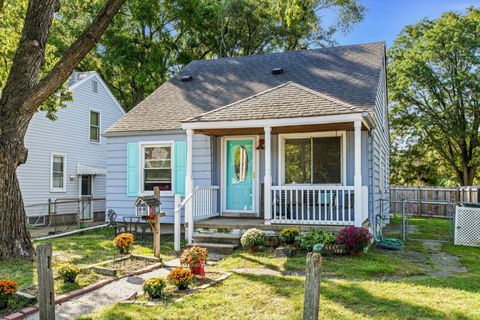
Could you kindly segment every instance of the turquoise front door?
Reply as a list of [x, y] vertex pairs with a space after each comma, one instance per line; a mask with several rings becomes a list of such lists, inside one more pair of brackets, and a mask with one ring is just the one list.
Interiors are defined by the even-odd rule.
[[226, 193], [226, 204], [225, 209], [229, 211], [246, 212], [253, 211], [254, 177], [253, 173], [255, 164], [254, 153], [254, 139], [226, 139], [226, 163], [225, 167], [226, 173]]

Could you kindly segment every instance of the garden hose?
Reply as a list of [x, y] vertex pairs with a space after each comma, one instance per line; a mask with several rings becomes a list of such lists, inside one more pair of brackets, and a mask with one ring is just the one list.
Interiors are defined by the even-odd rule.
[[399, 250], [403, 248], [404, 244], [402, 240], [395, 238], [384, 238], [380, 231], [381, 229], [381, 220], [384, 218], [380, 215], [376, 215], [376, 226], [377, 224], [376, 233], [374, 239], [377, 245], [378, 246], [382, 248], [393, 250]]

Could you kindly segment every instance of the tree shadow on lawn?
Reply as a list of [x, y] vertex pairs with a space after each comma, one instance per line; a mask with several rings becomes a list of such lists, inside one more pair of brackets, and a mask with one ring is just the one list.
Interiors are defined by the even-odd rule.
[[[381, 297], [377, 294], [373, 294], [356, 283], [341, 284], [334, 281], [325, 280], [321, 293], [322, 297], [343, 305], [345, 308], [349, 308], [354, 312], [363, 314], [367, 317], [377, 316], [389, 318], [393, 317], [401, 319], [473, 319], [459, 310], [453, 310], [448, 313], [430, 307], [417, 304], [388, 296], [388, 290], [382, 294], [388, 297]], [[418, 292], [419, 298], [418, 302], [428, 303], [432, 302], [429, 297], [421, 292]], [[404, 295], [408, 297], [409, 293], [405, 291]], [[391, 290], [395, 290], [394, 286]]]
[[[336, 281], [323, 279], [321, 293], [321, 310], [324, 303], [328, 305], [324, 311], [332, 316], [337, 313], [341, 318], [345, 316], [339, 314], [334, 305], [339, 304], [357, 314], [362, 314], [367, 318], [372, 318], [415, 319], [419, 318], [432, 319], [439, 319], [452, 318], [452, 316], [456, 319], [470, 319], [469, 317], [455, 310], [448, 314], [430, 307], [415, 304], [395, 298], [387, 297], [380, 297], [369, 292], [356, 283], [341, 284]], [[276, 295], [287, 298], [294, 298], [303, 300], [304, 286], [303, 278], [299, 277], [244, 274], [238, 274], [238, 276], [253, 282], [258, 282], [267, 285], [273, 289]], [[388, 297], [388, 291], [384, 294]], [[329, 300], [334, 304], [329, 304]]]
[[405, 279], [401, 282], [407, 283], [411, 283], [417, 285], [421, 285], [434, 288], [443, 289], [450, 289], [463, 291], [476, 294], [479, 294], [479, 302], [480, 300], [480, 289], [479, 285], [480, 281], [480, 275], [453, 275], [448, 277], [431, 277], [419, 279]]
[[303, 278], [299, 277], [291, 276], [281, 276], [265, 275], [249, 274], [245, 273], [243, 274], [237, 274], [237, 276], [246, 280], [253, 282], [259, 282], [269, 286], [274, 290], [277, 295], [288, 298], [296, 296], [299, 294], [303, 294], [303, 289], [304, 283]]

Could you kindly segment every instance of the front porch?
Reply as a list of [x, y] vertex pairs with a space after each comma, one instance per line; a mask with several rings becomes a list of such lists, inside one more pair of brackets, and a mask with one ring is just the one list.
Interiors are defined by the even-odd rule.
[[[336, 126], [330, 118], [328, 123], [303, 124], [293, 125], [295, 118], [290, 125], [275, 124], [261, 128], [255, 127], [244, 128], [240, 131], [236, 128], [222, 128], [224, 135], [220, 136], [217, 122], [214, 129], [203, 128], [199, 129], [187, 128], [186, 196], [183, 202], [185, 209], [186, 237], [189, 243], [193, 242], [195, 234], [199, 228], [212, 227], [246, 230], [251, 227], [274, 231], [279, 230], [288, 225], [294, 225], [305, 231], [313, 227], [337, 231], [342, 227], [350, 225], [361, 226], [368, 218], [368, 183], [362, 180], [362, 151], [362, 132], [370, 129], [362, 114], [356, 115], [338, 117], [339, 125], [337, 130], [331, 131]], [[286, 166], [285, 154], [278, 153], [282, 148], [281, 141], [288, 140], [290, 134], [294, 134], [294, 139], [299, 132], [308, 133], [308, 137], [333, 137], [338, 138], [341, 153], [339, 183], [287, 183], [282, 167]], [[219, 159], [212, 170], [220, 171], [216, 180], [212, 178], [212, 186], [196, 186], [192, 172], [192, 153], [194, 137], [197, 133], [219, 140], [220, 147], [211, 155]], [[248, 141], [249, 136], [253, 140], [253, 148], [248, 145], [239, 157], [249, 159], [251, 164], [238, 164], [229, 176], [228, 169], [230, 165], [227, 160], [229, 150], [227, 146], [228, 141]], [[182, 199], [178, 197], [175, 207], [182, 207]], [[353, 147], [347, 150], [347, 134]], [[247, 189], [238, 187], [243, 183], [251, 183]], [[236, 181], [229, 192], [228, 185], [232, 179]], [[241, 204], [232, 210], [229, 202]], [[347, 156], [352, 169], [347, 170]], [[264, 149], [254, 148], [262, 142]], [[246, 131], [250, 131], [250, 135], [243, 135]], [[197, 126], [206, 124], [198, 122]], [[347, 119], [353, 120], [348, 124]], [[227, 125], [234, 126], [235, 122]]]
[[[185, 201], [178, 198], [176, 208], [185, 205], [185, 222], [188, 227], [186, 233], [188, 241], [192, 243], [194, 231], [200, 222], [215, 217], [234, 217], [247, 219], [243, 225], [256, 221], [254, 225], [274, 226], [296, 225], [308, 228], [315, 226], [361, 226], [369, 217], [369, 174], [361, 172], [368, 169], [369, 133], [373, 126], [370, 113], [339, 101], [292, 82], [287, 82], [276, 87], [245, 99], [184, 121], [182, 126], [187, 136], [186, 148]], [[208, 136], [212, 162], [210, 184], [205, 185], [205, 179], [197, 185], [194, 180], [193, 168], [194, 135]], [[214, 219], [215, 223], [233, 223], [229, 220]]]

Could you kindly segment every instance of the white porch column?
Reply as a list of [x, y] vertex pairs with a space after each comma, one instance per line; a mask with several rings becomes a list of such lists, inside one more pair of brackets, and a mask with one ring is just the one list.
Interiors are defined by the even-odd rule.
[[[187, 152], [186, 175], [185, 196], [188, 197], [193, 191], [192, 163], [193, 157], [193, 129], [186, 129], [187, 139]], [[192, 207], [193, 198], [185, 204], [185, 215], [186, 215], [185, 219], [188, 224], [188, 228], [186, 232], [186, 239], [190, 245], [193, 241], [193, 205]]]
[[361, 128], [362, 126], [361, 121], [354, 121], [354, 139], [355, 149], [354, 154], [355, 158], [354, 165], [354, 198], [355, 196], [354, 204], [355, 222], [355, 226], [360, 227], [362, 224], [362, 211], [362, 182], [361, 161], [361, 157], [362, 153], [361, 148]]
[[271, 127], [264, 127], [265, 135], [265, 165], [264, 188], [264, 218], [266, 224], [271, 224], [271, 209], [272, 205], [271, 198], [271, 186], [272, 182], [271, 165]]

